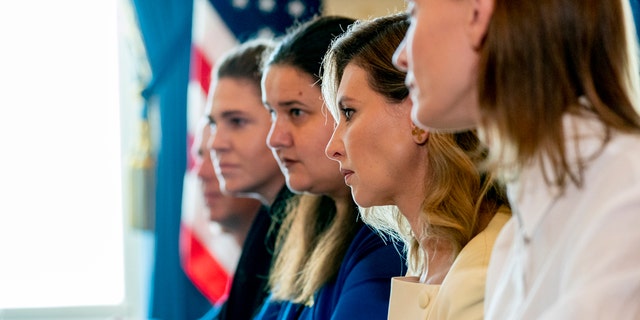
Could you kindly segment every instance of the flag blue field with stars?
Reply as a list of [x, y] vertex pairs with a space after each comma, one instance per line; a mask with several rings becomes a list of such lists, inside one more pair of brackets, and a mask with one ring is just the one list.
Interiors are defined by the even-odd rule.
[[320, 12], [320, 0], [314, 0], [209, 0], [210, 4], [217, 11], [221, 18], [229, 29], [240, 42], [261, 35], [265, 36], [282, 34], [297, 21], [305, 21]]

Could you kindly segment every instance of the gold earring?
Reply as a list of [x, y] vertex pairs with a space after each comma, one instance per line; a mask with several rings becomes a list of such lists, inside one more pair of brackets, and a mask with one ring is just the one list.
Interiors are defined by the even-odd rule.
[[424, 134], [425, 132], [424, 130], [416, 126], [412, 128], [412, 136], [417, 137], [418, 137]]

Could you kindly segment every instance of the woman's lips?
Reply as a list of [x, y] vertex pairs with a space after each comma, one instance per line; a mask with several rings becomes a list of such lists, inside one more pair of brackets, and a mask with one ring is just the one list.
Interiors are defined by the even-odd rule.
[[349, 179], [353, 174], [355, 172], [347, 169], [341, 169], [341, 174], [344, 176], [345, 182], [348, 186], [349, 184]]

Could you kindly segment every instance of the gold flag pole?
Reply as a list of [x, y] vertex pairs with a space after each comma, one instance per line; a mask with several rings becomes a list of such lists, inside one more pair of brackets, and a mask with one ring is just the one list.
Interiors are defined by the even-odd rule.
[[126, 168], [125, 177], [128, 189], [127, 209], [127, 223], [131, 228], [151, 231], [155, 229], [155, 202], [156, 180], [156, 161], [152, 136], [153, 117], [149, 117], [151, 104], [150, 97], [146, 95], [143, 89], [147, 86], [151, 75], [151, 71], [142, 37], [133, 11], [126, 10], [123, 18], [131, 23], [125, 25], [130, 28], [123, 33], [125, 42], [124, 49], [128, 49], [134, 60], [132, 67], [136, 69], [136, 80], [135, 94], [132, 100], [133, 104], [140, 107], [137, 125], [133, 132], [137, 132], [132, 148], [127, 156], [128, 167]]
[[140, 122], [138, 143], [134, 150], [130, 160], [129, 175], [131, 195], [130, 208], [130, 225], [134, 228], [144, 230], [153, 230], [155, 222], [155, 159], [152, 151], [151, 134], [150, 126], [148, 118], [144, 117]]

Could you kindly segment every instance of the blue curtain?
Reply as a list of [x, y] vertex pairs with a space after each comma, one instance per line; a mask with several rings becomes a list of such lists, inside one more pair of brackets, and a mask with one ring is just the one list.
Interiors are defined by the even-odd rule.
[[[155, 258], [150, 291], [149, 318], [166, 320], [197, 319], [212, 307], [189, 280], [180, 265], [178, 242], [181, 217], [181, 205], [184, 173], [186, 169], [187, 131], [186, 115], [187, 109], [187, 89], [189, 72], [193, 0], [132, 0], [134, 5], [152, 73], [153, 78], [142, 94], [146, 100], [154, 99], [159, 107], [161, 140], [159, 144], [157, 164], [155, 243]], [[141, 116], [146, 117], [146, 109]]]
[[636, 27], [636, 33], [639, 40], [640, 38], [640, 4], [639, 0], [630, 0], [632, 10], [635, 23]]

